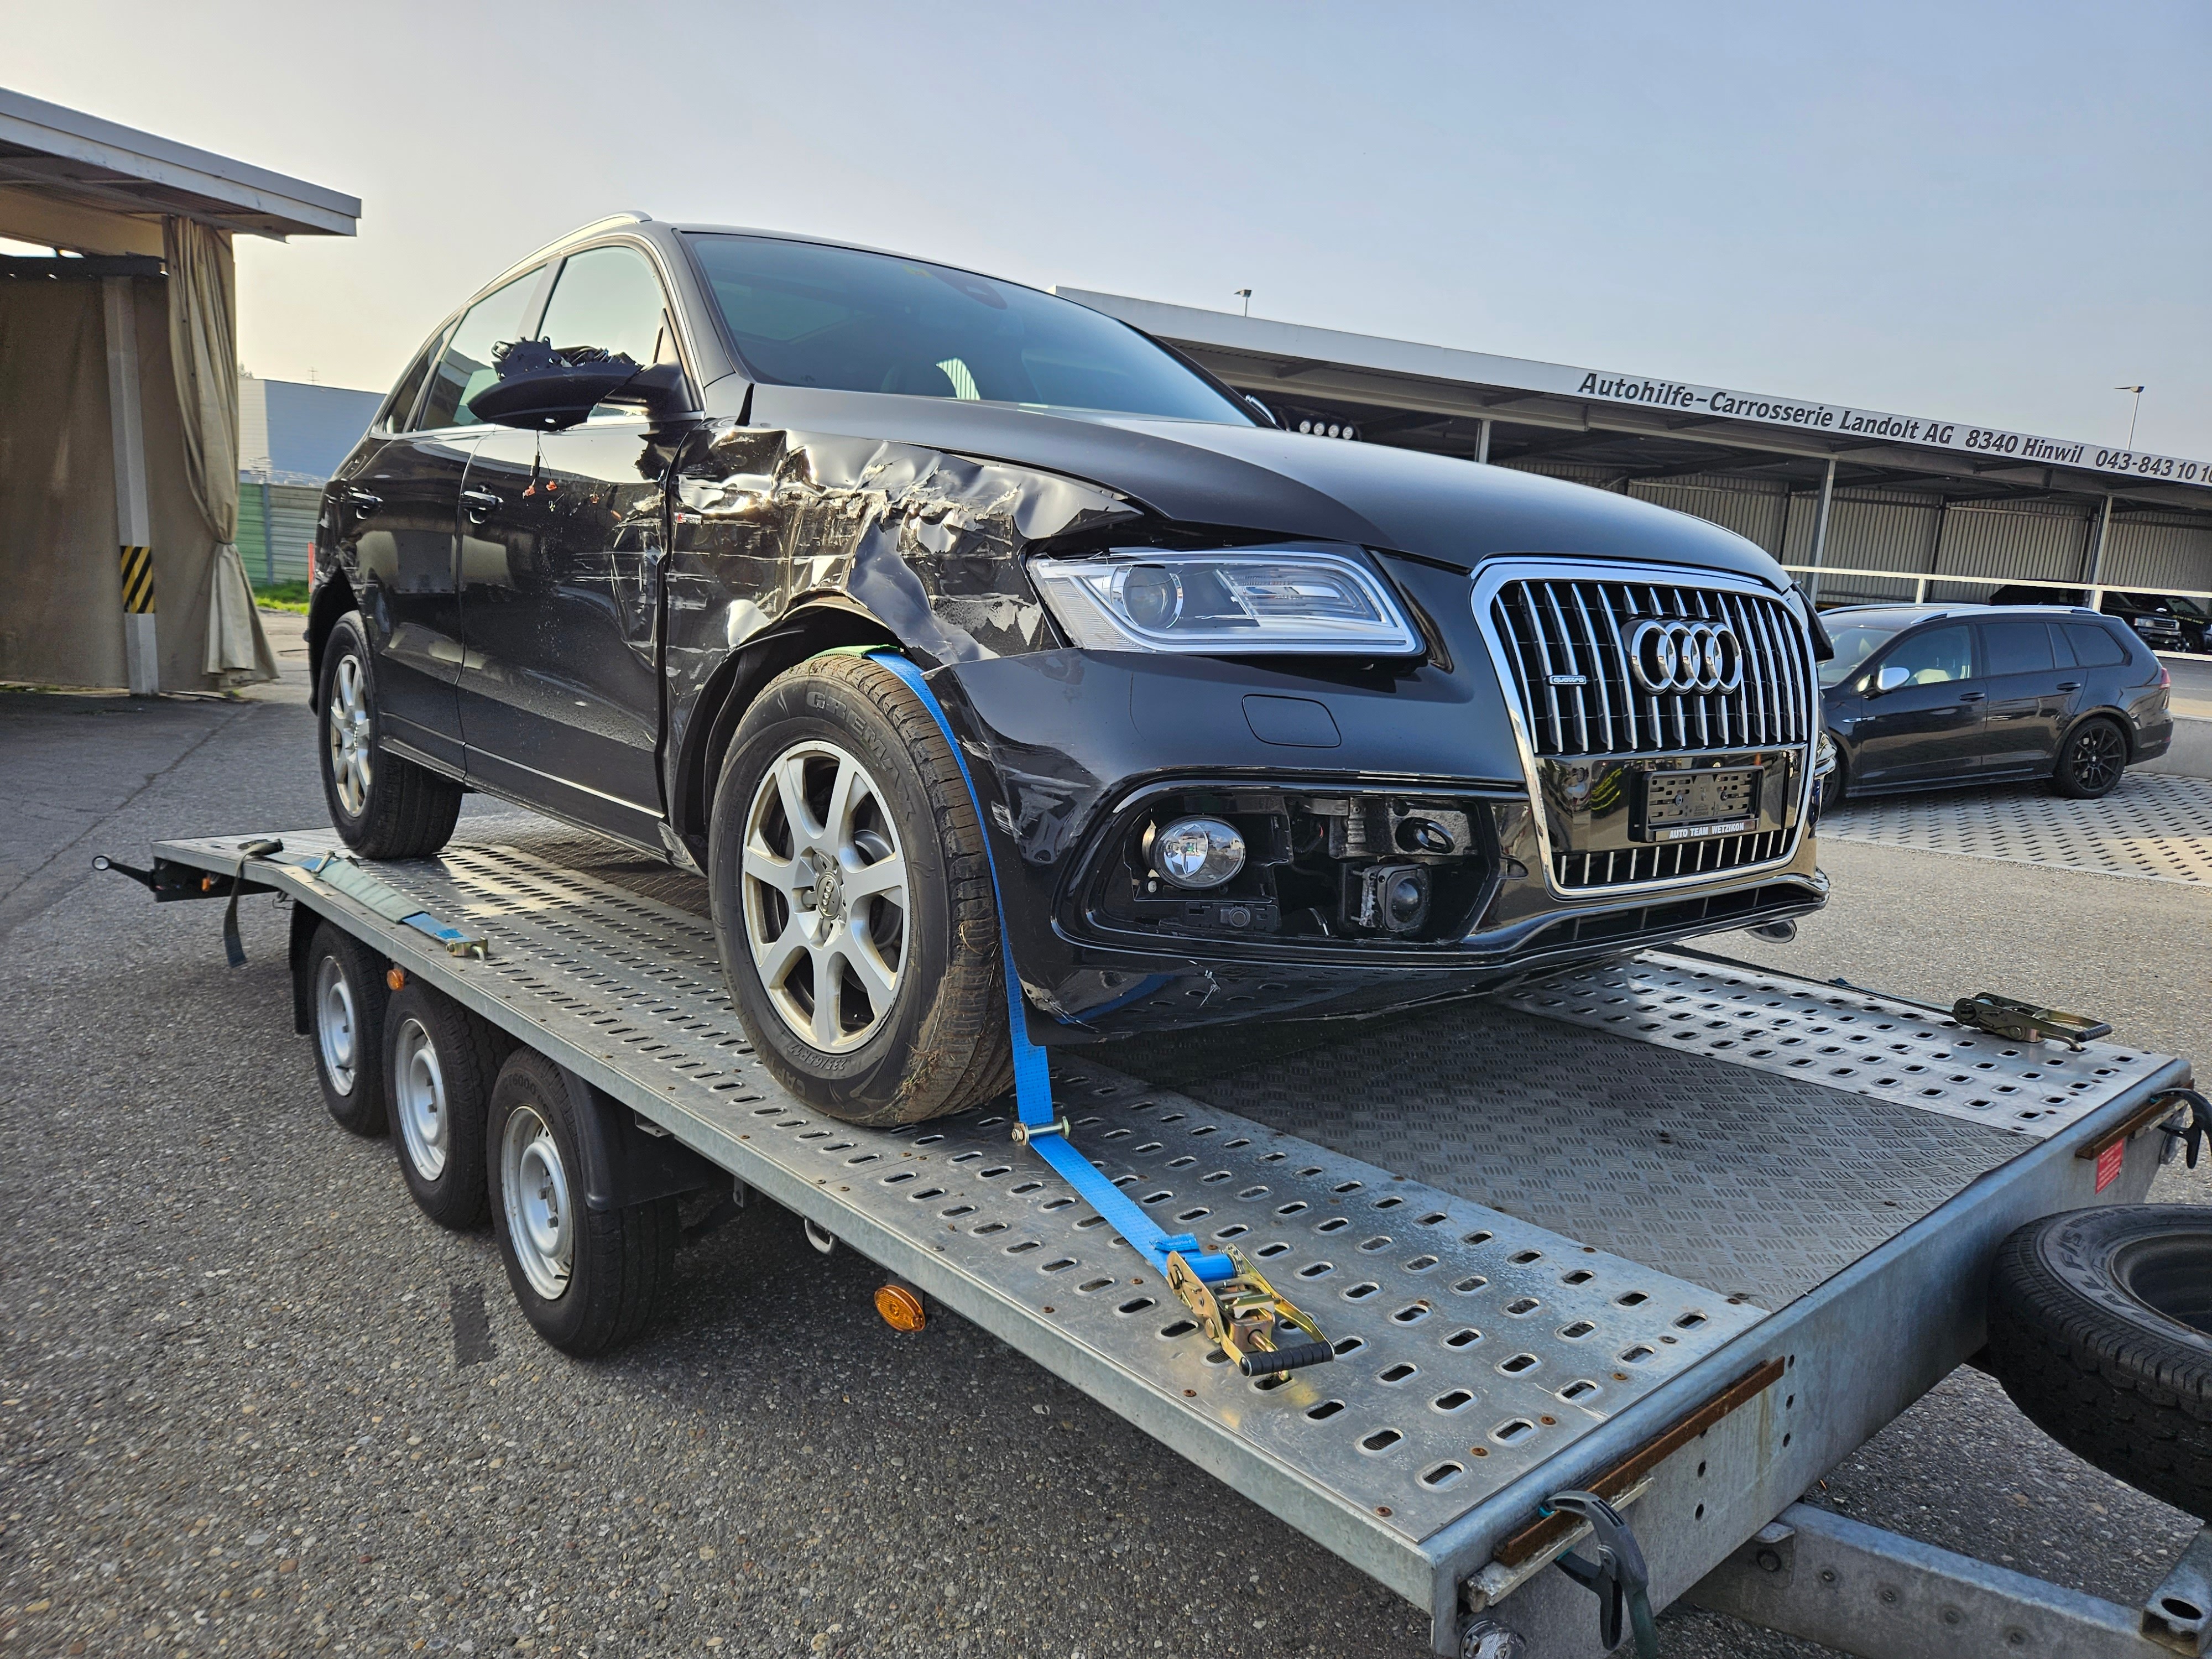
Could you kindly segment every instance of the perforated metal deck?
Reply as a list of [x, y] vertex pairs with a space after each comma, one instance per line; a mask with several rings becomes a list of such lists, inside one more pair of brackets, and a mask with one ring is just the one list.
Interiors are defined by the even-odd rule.
[[[477, 821], [438, 860], [374, 868], [434, 915], [489, 939], [489, 960], [457, 960], [287, 865], [256, 870], [737, 1173], [1022, 1349], [1415, 1601], [1444, 1607], [1451, 1574], [1480, 1565], [1484, 1505], [1527, 1512], [1522, 1493], [1642, 1404], [1696, 1397], [1700, 1364], [1741, 1367], [1771, 1310], [1808, 1295], [2050, 1132], [2044, 1120], [1993, 1127], [1928, 1105], [1845, 1093], [1755, 1055], [1819, 989], [1775, 976], [1716, 977], [1674, 962], [1569, 980], [1522, 998], [1528, 1012], [1477, 1006], [1423, 1012], [1414, 1055], [1383, 1051], [1395, 1027], [1352, 1024], [1285, 1058], [1224, 1044], [1252, 1063], [1164, 1091], [1079, 1054], [1055, 1063], [1056, 1091], [1082, 1150], [1170, 1227], [1238, 1246], [1322, 1322], [1340, 1358], [1284, 1380], [1246, 1381], [1210, 1349], [1146, 1264], [1041, 1163], [1009, 1144], [1007, 1118], [990, 1109], [895, 1132], [860, 1130], [799, 1109], [755, 1060], [726, 991], [698, 881], [524, 821]], [[2144, 1086], [2152, 1056], [2088, 1071], [2048, 1115], [2068, 1124]], [[239, 839], [161, 843], [162, 856], [228, 872]], [[1655, 1008], [1665, 1018], [1635, 1042], [1573, 1032], [1584, 1021], [1620, 1030]], [[334, 848], [328, 831], [285, 835], [293, 852]]]

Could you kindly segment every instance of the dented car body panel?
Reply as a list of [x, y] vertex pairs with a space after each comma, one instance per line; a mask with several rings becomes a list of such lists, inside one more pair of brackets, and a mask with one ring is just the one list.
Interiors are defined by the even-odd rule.
[[[1712, 692], [1721, 738], [1593, 767], [1540, 752], [1532, 698], [1593, 696], [1631, 669], [1612, 623], [1588, 620], [1589, 608], [1704, 607], [1707, 578], [1733, 585], [1712, 625], [1755, 632], [1744, 605], [1803, 632], [1803, 605], [1776, 564], [1752, 544], [1706, 523], [1598, 490], [1415, 453], [1289, 434], [1247, 419], [1226, 392], [1220, 421], [1026, 406], [950, 396], [775, 384], [751, 378], [713, 307], [689, 232], [635, 222], [572, 240], [654, 249], [690, 391], [681, 414], [600, 420], [563, 430], [414, 434], [385, 414], [333, 483], [325, 503], [311, 641], [345, 608], [458, 614], [457, 639], [420, 691], [453, 696], [452, 728], [390, 740], [409, 757], [690, 866], [706, 859], [708, 819], [722, 754], [749, 700], [778, 672], [824, 648], [888, 647], [902, 651], [939, 697], [983, 807], [1032, 1036], [1058, 1044], [1254, 1017], [1369, 1014], [1506, 984], [1560, 963], [1817, 908], [1810, 734], [1778, 739], [1783, 677], [1753, 643], [1732, 672], [1771, 673], [1774, 685]], [[1420, 636], [1400, 655], [1212, 655], [1105, 647], [1073, 638], [1029, 567], [1039, 556], [1115, 557], [1115, 549], [1258, 548], [1295, 543], [1373, 574]], [[375, 514], [347, 495], [376, 495], [386, 457], [441, 445], [469, 459], [460, 478], [448, 577], [411, 570], [404, 598], [364, 550]], [[1480, 574], [1501, 559], [1618, 570], [1621, 581], [1564, 590], [1582, 621], [1504, 647], [1476, 613]], [[1749, 783], [1762, 805], [1740, 825], [1691, 824], [1712, 847], [1643, 845], [1667, 766]], [[1251, 852], [1246, 868], [1217, 890], [1164, 887], [1148, 839], [1175, 813], [1231, 824]], [[1630, 880], [1574, 889], [1560, 860], [1584, 845], [1630, 848]], [[1585, 651], [1535, 681], [1507, 653]]]

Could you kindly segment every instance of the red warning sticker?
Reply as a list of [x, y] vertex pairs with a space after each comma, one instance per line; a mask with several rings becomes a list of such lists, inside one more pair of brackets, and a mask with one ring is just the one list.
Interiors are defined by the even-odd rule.
[[2120, 1176], [2123, 1169], [2126, 1142], [2118, 1141], [2100, 1152], [2096, 1164], [2095, 1191], [2100, 1193]]

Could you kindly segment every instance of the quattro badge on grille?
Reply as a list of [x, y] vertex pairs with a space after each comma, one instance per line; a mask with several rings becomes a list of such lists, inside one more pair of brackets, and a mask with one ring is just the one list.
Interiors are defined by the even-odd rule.
[[1742, 683], [1743, 649], [1729, 623], [1676, 618], [1646, 618], [1631, 623], [1624, 632], [1623, 648], [1635, 681], [1644, 690], [1654, 694], [1705, 694], [1735, 691]]

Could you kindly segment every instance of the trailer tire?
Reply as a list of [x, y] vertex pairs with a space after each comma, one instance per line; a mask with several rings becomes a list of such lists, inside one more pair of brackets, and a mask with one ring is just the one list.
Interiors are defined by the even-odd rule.
[[462, 784], [379, 746], [383, 717], [376, 698], [373, 656], [361, 614], [351, 611], [335, 623], [322, 651], [317, 704], [319, 770], [332, 823], [349, 847], [368, 859], [394, 860], [425, 857], [444, 847], [454, 830], [465, 791]]
[[2212, 1519], [2212, 1210], [2190, 1206], [2129, 1206], [2078, 1210], [2046, 1218], [2017, 1230], [2001, 1247], [1993, 1272], [1990, 1303], [1990, 1367], [2015, 1403], [2038, 1426], [2089, 1462], [2155, 1498], [2202, 1518]]
[[623, 1207], [593, 1211], [585, 1203], [586, 1168], [574, 1097], [561, 1068], [532, 1049], [519, 1048], [509, 1055], [491, 1092], [484, 1151], [495, 1228], [511, 1287], [525, 1316], [550, 1345], [575, 1358], [591, 1358], [629, 1342], [647, 1325], [672, 1277], [679, 1228], [676, 1197], [659, 1198]]
[[[1013, 1079], [997, 908], [981, 826], [959, 763], [933, 715], [897, 674], [864, 656], [833, 653], [805, 660], [772, 681], [744, 713], [725, 757], [711, 811], [708, 866], [712, 913], [726, 975], [757, 1054], [779, 1082], [809, 1105], [843, 1121], [882, 1127], [916, 1122], [976, 1105], [1009, 1090]], [[904, 861], [895, 890], [850, 897], [843, 887], [895, 858]], [[832, 817], [800, 836], [776, 780], [793, 767], [806, 814]], [[826, 1018], [814, 1022], [816, 975], [836, 975], [836, 1000]], [[811, 859], [818, 874], [802, 887], [795, 872], [779, 886], [757, 873], [771, 866], [794, 872]], [[835, 952], [876, 951], [868, 979]], [[897, 940], [889, 994], [878, 993], [890, 952], [877, 939]], [[777, 952], [788, 950], [781, 976], [769, 984]], [[885, 916], [903, 898], [895, 933]], [[857, 779], [844, 795], [838, 779]]]
[[491, 1091], [500, 1068], [500, 1050], [488, 1023], [420, 980], [410, 979], [392, 996], [384, 1012], [385, 1093], [392, 1139], [404, 1180], [419, 1208], [440, 1226], [466, 1231], [478, 1226], [489, 1214], [484, 1161], [486, 1120]]
[[385, 959], [343, 931], [325, 922], [317, 928], [307, 955], [305, 971], [317, 1073], [328, 1111], [340, 1127], [356, 1135], [373, 1137], [386, 1133], [388, 1120], [385, 1103], [383, 1018], [388, 997]]

